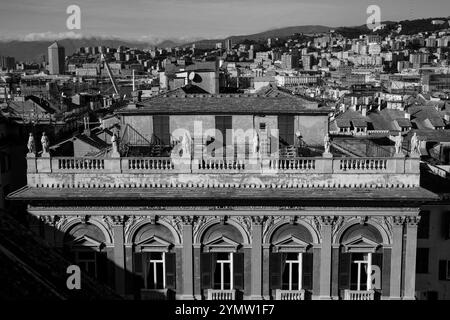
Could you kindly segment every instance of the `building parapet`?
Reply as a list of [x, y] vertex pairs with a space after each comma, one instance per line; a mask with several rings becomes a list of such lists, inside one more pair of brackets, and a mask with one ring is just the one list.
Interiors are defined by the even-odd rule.
[[214, 158], [191, 159], [187, 158], [153, 157], [106, 157], [102, 158], [52, 157], [36, 157], [30, 154], [27, 158], [28, 168], [28, 185], [38, 187], [103, 187], [125, 187], [129, 186], [140, 187], [244, 187], [271, 188], [286, 187], [290, 188], [313, 187], [363, 187], [367, 188], [392, 187], [418, 187], [420, 178], [420, 158], [400, 156], [381, 158], [340, 157], [335, 159], [331, 156], [315, 157], [280, 158], [276, 157], [235, 160]]

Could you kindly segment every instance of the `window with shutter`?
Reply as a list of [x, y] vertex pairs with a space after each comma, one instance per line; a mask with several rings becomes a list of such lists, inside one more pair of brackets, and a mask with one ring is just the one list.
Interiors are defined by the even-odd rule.
[[450, 239], [450, 211], [447, 211], [443, 213], [443, 221], [442, 225], [443, 235], [444, 239]]
[[176, 257], [175, 253], [166, 253], [165, 256], [166, 277], [166, 288], [169, 289], [175, 290], [176, 286]]
[[440, 260], [439, 263], [439, 280], [448, 281], [450, 281], [450, 261], [448, 260]]
[[416, 263], [416, 272], [419, 273], [428, 273], [429, 257], [429, 248], [417, 248]]
[[97, 265], [97, 278], [100, 282], [105, 283], [107, 282], [108, 276], [107, 263], [107, 259], [106, 252], [97, 252], [96, 255], [97, 255], [96, 259]]
[[135, 276], [134, 278], [135, 284], [133, 285], [137, 288], [143, 288], [144, 286], [143, 262], [144, 258], [144, 253], [138, 252], [133, 254], [134, 259], [133, 264]]
[[212, 265], [213, 267], [212, 258], [212, 254], [210, 253], [202, 253], [200, 257], [200, 263], [201, 281], [201, 285], [202, 289], [211, 289], [212, 287]]
[[[372, 253], [372, 286], [373, 289], [381, 289], [382, 279], [382, 273], [383, 267], [382, 269], [383, 261], [383, 254], [381, 253]], [[374, 268], [373, 266], [377, 266], [377, 268]]]
[[234, 289], [240, 290], [244, 290], [244, 253], [233, 253], [233, 263], [234, 283]]
[[282, 253], [271, 253], [269, 257], [269, 271], [270, 283], [270, 287], [272, 290], [281, 289], [282, 275], [282, 271], [281, 267], [282, 263]]
[[350, 289], [350, 279], [351, 257], [351, 253], [349, 253], [341, 252], [339, 258], [339, 277], [338, 284], [340, 289]]
[[303, 275], [303, 279], [302, 283], [303, 289], [308, 290], [312, 290], [313, 272], [313, 253], [303, 253], [303, 269], [302, 267]]

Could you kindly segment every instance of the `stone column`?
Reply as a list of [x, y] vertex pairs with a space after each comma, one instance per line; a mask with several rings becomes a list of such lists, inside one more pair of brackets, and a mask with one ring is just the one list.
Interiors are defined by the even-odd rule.
[[334, 221], [334, 217], [328, 216], [321, 216], [321, 226], [322, 244], [320, 252], [320, 292], [319, 299], [323, 300], [327, 300], [331, 299], [331, 274], [332, 252], [332, 228]]
[[125, 258], [124, 235], [124, 226], [125, 216], [109, 216], [109, 221], [112, 227], [113, 234], [114, 248], [115, 279], [115, 288], [117, 293], [124, 295], [125, 293]]
[[262, 226], [264, 218], [259, 216], [253, 216], [251, 225], [252, 231], [252, 238], [251, 261], [251, 293], [250, 300], [262, 300]]
[[406, 242], [405, 273], [405, 287], [404, 300], [415, 300], [415, 290], [416, 268], [416, 262], [417, 240], [417, 229], [420, 218], [419, 216], [412, 216], [406, 218]]
[[180, 299], [185, 300], [194, 300], [194, 288], [193, 267], [194, 269], [193, 260], [193, 217], [189, 216], [183, 216], [182, 219], [183, 224], [182, 233], [183, 248], [182, 249], [182, 263], [183, 285], [182, 294]]
[[393, 217], [392, 238], [391, 263], [390, 280], [390, 299], [401, 299], [401, 289], [402, 267], [402, 261], [403, 239], [403, 231], [404, 217], [395, 216]]

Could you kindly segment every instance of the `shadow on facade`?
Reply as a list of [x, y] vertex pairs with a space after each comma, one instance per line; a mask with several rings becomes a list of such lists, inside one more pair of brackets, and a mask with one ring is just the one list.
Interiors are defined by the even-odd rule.
[[[0, 212], [0, 259], [5, 270], [1, 274], [10, 276], [4, 277], [0, 291], [0, 296], [7, 300], [23, 299], [28, 300], [45, 300], [49, 299], [64, 300], [98, 300], [123, 299], [115, 290], [114, 274], [126, 272], [105, 257], [101, 242], [97, 247], [89, 246], [78, 246], [79, 240], [69, 233], [64, 233], [38, 218], [28, 213], [20, 206], [15, 206], [6, 212]], [[78, 265], [81, 270], [81, 289], [68, 289], [67, 280], [73, 273], [67, 273], [67, 268], [71, 265]], [[63, 239], [64, 243], [60, 246], [53, 246], [52, 239]]]

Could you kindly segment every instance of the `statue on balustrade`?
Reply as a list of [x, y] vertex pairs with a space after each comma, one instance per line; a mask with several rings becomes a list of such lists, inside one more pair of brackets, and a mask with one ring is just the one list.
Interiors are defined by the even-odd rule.
[[36, 150], [35, 141], [33, 134], [30, 131], [29, 135], [28, 144], [27, 142], [28, 154], [31, 155], [35, 155]]
[[324, 138], [324, 154], [330, 154], [331, 141], [328, 133], [327, 133]]
[[190, 134], [187, 132], [185, 132], [183, 136], [181, 141], [183, 153], [183, 158], [190, 158], [191, 156], [191, 143]]
[[118, 140], [116, 134], [117, 133], [113, 133], [111, 137], [112, 151], [111, 156], [114, 157], [120, 156], [118, 144]]
[[402, 154], [403, 138], [403, 137], [400, 132], [397, 137], [395, 139], [395, 153], [398, 154]]
[[254, 129], [253, 136], [253, 154], [255, 155], [259, 155], [260, 149], [260, 140], [258, 132], [255, 130]]
[[410, 148], [410, 154], [413, 155], [420, 155], [420, 150], [419, 148], [420, 142], [418, 138], [416, 133], [414, 133], [411, 139]]
[[49, 156], [49, 140], [45, 132], [43, 132], [42, 135], [41, 139], [42, 149], [42, 156]]

